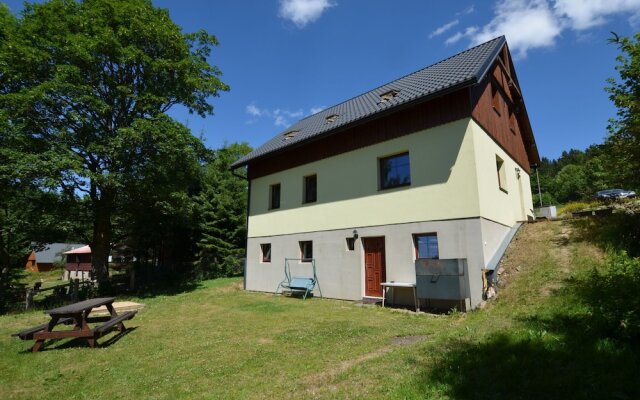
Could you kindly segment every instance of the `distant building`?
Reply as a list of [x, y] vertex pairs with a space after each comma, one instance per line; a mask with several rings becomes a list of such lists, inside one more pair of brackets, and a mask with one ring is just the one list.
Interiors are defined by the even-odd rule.
[[92, 265], [91, 250], [90, 246], [87, 245], [82, 247], [65, 252], [66, 258], [65, 271], [63, 279], [68, 280], [76, 279], [85, 280], [90, 280], [90, 273]]
[[28, 257], [25, 265], [25, 269], [34, 272], [40, 272], [49, 271], [53, 269], [56, 262], [61, 264], [64, 263], [66, 258], [64, 253], [70, 250], [85, 246], [84, 244], [70, 243], [51, 243], [45, 245], [43, 249], [38, 251], [32, 250]]

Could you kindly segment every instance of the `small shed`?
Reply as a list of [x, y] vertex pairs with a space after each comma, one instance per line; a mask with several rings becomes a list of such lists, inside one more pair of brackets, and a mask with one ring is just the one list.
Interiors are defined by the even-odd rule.
[[28, 255], [25, 266], [26, 271], [39, 272], [49, 271], [53, 269], [56, 262], [63, 263], [65, 260], [65, 252], [77, 248], [85, 246], [84, 244], [64, 243], [50, 243], [45, 245], [41, 250], [37, 251], [35, 249]]
[[90, 280], [90, 273], [92, 265], [91, 252], [91, 247], [88, 245], [65, 252], [66, 258], [67, 256], [65, 267], [64, 279], [67, 280], [77, 279], [84, 280]]

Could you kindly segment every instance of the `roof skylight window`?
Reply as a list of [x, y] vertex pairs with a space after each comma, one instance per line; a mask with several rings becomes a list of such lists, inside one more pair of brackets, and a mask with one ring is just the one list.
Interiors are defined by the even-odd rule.
[[394, 98], [398, 95], [399, 91], [394, 89], [393, 89], [379, 95], [380, 97], [380, 103], [378, 104], [386, 102]]
[[283, 137], [284, 140], [288, 140], [296, 136], [299, 132], [299, 130], [293, 130], [284, 134]]
[[333, 123], [338, 117], [338, 115], [337, 114], [333, 114], [331, 115], [326, 117], [326, 123]]

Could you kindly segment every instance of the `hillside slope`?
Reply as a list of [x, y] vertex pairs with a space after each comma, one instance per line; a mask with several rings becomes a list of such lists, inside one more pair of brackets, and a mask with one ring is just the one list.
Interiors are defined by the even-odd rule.
[[447, 315], [421, 314], [342, 301], [313, 298], [306, 300], [242, 291], [238, 279], [222, 279], [203, 282], [171, 295], [151, 295], [133, 300], [147, 304], [127, 326], [132, 329], [103, 348], [90, 349], [81, 341], [50, 342], [42, 353], [30, 354], [30, 343], [11, 338], [9, 334], [45, 321], [42, 312], [0, 316], [0, 399], [51, 398], [62, 392], [69, 399], [100, 398], [138, 399], [223, 398], [261, 399], [270, 398], [463, 399], [640, 399], [636, 376], [640, 367], [638, 346], [609, 337], [597, 330], [585, 288], [592, 287], [590, 270], [601, 267], [603, 252], [585, 239], [578, 223], [559, 221], [524, 225], [503, 258], [499, 294], [479, 310], [468, 313], [453, 312]]

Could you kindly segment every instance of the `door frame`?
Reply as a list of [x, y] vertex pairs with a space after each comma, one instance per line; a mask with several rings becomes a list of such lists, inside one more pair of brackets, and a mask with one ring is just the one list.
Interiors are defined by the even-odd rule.
[[382, 287], [380, 286], [378, 291], [374, 295], [367, 291], [367, 281], [368, 277], [367, 270], [367, 264], [366, 260], [367, 256], [367, 240], [381, 240], [382, 245], [381, 270], [380, 283], [385, 282], [386, 280], [386, 239], [384, 235], [379, 236], [363, 237], [362, 240], [363, 251], [362, 255], [363, 271], [364, 278], [363, 283], [363, 289], [364, 297], [382, 297]]

